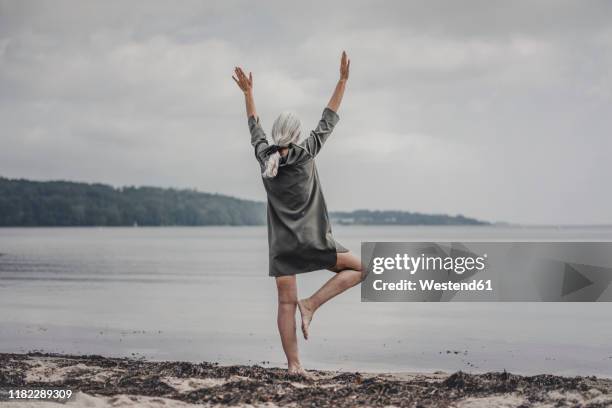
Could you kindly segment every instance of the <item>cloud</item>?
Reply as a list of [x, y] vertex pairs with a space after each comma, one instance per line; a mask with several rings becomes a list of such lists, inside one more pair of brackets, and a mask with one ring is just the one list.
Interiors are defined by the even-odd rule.
[[330, 209], [386, 208], [466, 214], [491, 220], [544, 223], [610, 223], [611, 192], [603, 187], [611, 170], [605, 153], [612, 150], [609, 108], [612, 97], [612, 28], [609, 2], [516, 2], [504, 4], [485, 2], [373, 2], [367, 1], [291, 4], [270, 1], [253, 7], [249, 2], [204, 3], [187, 0], [178, 5], [160, 1], [132, 2], [0, 2], [0, 165], [0, 175], [41, 179], [60, 178], [113, 183], [191, 187], [256, 199], [265, 198], [250, 146], [242, 97], [230, 77], [233, 66], [241, 64], [254, 73], [258, 111], [267, 130], [278, 113], [288, 108], [299, 112], [306, 128], [315, 126], [334, 86], [340, 50], [348, 49], [353, 66], [338, 128], [317, 161]]

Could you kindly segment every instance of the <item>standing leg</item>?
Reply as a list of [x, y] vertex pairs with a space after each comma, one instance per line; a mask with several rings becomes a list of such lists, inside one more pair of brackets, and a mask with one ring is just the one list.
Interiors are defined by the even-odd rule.
[[314, 313], [320, 306], [332, 298], [361, 282], [362, 278], [362, 268], [361, 261], [351, 253], [337, 253], [337, 264], [329, 270], [337, 273], [312, 295], [308, 298], [303, 299], [298, 302], [298, 306], [302, 317], [302, 331], [305, 339], [308, 339], [308, 329]]
[[296, 324], [295, 317], [297, 302], [297, 288], [295, 275], [291, 276], [285, 276], [277, 277], [276, 281], [278, 293], [278, 311], [277, 322], [282, 344], [287, 360], [289, 374], [306, 374], [300, 363], [296, 333]]

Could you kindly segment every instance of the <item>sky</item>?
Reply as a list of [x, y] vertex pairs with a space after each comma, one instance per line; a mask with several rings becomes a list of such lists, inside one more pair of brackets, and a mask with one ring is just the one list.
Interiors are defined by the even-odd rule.
[[249, 140], [243, 96], [230, 77], [236, 64], [253, 73], [256, 107], [267, 132], [280, 111], [293, 110], [300, 115], [305, 133], [315, 127], [337, 81], [340, 54], [344, 48], [351, 59], [351, 73], [336, 129], [316, 161], [329, 210], [392, 209], [430, 213], [462, 214], [486, 220], [533, 224], [612, 224], [612, 139], [612, 1], [427, 1], [344, 2], [232, 1], [0, 1], [0, 176], [41, 180], [60, 179], [113, 184], [190, 188], [264, 201], [265, 194]]

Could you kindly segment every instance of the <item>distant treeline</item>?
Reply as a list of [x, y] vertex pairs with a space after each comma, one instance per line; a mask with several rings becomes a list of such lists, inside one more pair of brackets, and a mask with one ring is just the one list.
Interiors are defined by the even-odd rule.
[[384, 211], [357, 210], [350, 212], [332, 212], [330, 216], [332, 220], [340, 224], [373, 225], [486, 225], [490, 223], [466, 217], [462, 215], [452, 216], [440, 214], [436, 214], [432, 215], [413, 212], [399, 211]]
[[180, 225], [262, 225], [265, 221], [265, 203], [238, 199], [232, 197], [189, 190], [166, 189], [151, 187], [132, 187], [114, 188], [108, 185], [57, 181], [41, 182], [0, 178], [0, 226], [121, 226], [130, 225], [153, 226]]
[[[167, 189], [152, 187], [129, 187], [115, 188], [109, 185], [56, 181], [41, 182], [18, 179], [0, 178], [0, 226], [169, 226], [173, 225], [190, 226], [223, 225], [264, 225], [266, 221], [266, 204], [261, 202], [238, 199], [233, 197], [190, 190]], [[380, 211], [358, 210], [351, 212], [330, 212], [331, 221], [344, 224], [381, 225], [479, 225], [487, 223], [461, 216], [431, 215], [398, 211]]]

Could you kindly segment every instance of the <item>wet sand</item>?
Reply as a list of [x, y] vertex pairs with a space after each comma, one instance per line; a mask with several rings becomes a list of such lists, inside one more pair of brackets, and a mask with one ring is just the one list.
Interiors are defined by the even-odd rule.
[[[551, 375], [523, 376], [504, 373], [467, 374], [462, 372], [442, 373], [367, 374], [348, 372], [310, 371], [312, 379], [288, 376], [285, 369], [255, 366], [221, 366], [213, 363], [153, 362], [137, 359], [29, 353], [25, 354], [0, 354], [0, 387], [5, 398], [7, 389], [59, 388], [72, 390], [75, 394], [69, 401], [63, 401], [65, 406], [92, 407], [184, 407], [199, 405], [210, 406], [248, 406], [269, 407], [284, 406], [307, 407], [353, 407], [357, 406], [380, 407], [573, 407], [612, 407], [612, 380], [593, 377], [563, 377]], [[0, 403], [4, 407], [34, 407], [43, 408], [60, 406], [56, 402], [28, 400], [17, 401], [4, 399]]]

